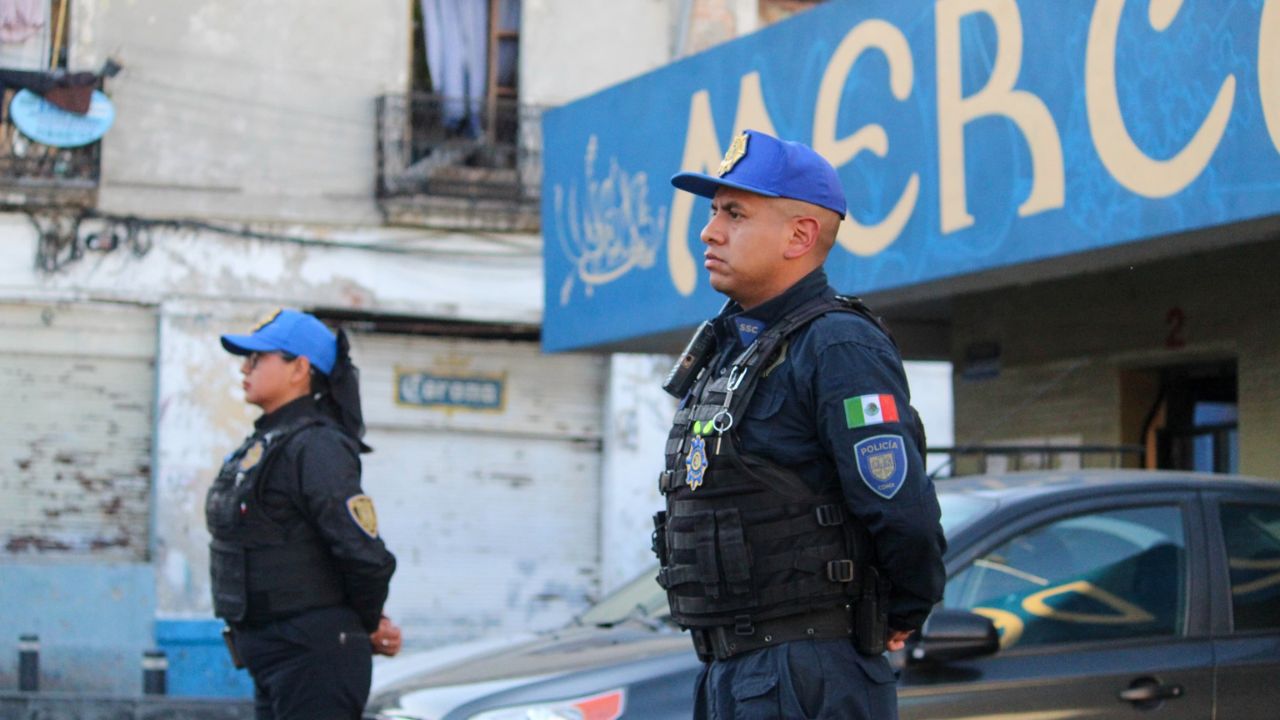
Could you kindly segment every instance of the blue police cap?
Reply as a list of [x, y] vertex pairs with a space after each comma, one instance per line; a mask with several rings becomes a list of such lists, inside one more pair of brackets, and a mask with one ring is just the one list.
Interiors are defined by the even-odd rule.
[[312, 366], [327, 376], [332, 370], [337, 356], [337, 343], [335, 335], [321, 322], [310, 314], [290, 309], [282, 309], [260, 324], [248, 335], [221, 335], [221, 343], [228, 352], [238, 355], [247, 355], [254, 352], [273, 352], [282, 351], [294, 355], [307, 357]]
[[754, 130], [746, 130], [733, 140], [715, 176], [691, 172], [677, 173], [670, 180], [676, 188], [711, 199], [720, 187], [735, 188], [768, 197], [781, 197], [803, 201], [834, 211], [842, 218], [847, 214], [847, 201], [836, 170], [829, 162], [811, 148], [801, 143], [785, 141]]

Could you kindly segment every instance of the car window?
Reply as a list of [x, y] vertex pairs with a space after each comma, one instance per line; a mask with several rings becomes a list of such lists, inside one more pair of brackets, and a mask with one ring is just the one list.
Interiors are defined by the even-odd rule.
[[1228, 559], [1234, 626], [1236, 631], [1244, 631], [1280, 628], [1280, 507], [1259, 505], [1223, 504], [1220, 513]]
[[1004, 648], [1181, 634], [1185, 603], [1185, 543], [1181, 511], [1175, 505], [1121, 509], [1073, 516], [1042, 525], [1020, 534], [975, 561], [951, 578], [946, 587], [944, 605], [990, 616], [1001, 633], [1001, 644]]

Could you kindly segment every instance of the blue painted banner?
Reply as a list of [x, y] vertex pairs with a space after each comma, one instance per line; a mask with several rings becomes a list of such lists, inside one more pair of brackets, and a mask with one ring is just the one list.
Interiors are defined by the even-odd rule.
[[837, 0], [760, 31], [545, 114], [543, 216], [546, 280], [544, 348], [553, 351], [595, 346], [681, 328], [715, 312], [721, 299], [707, 283], [698, 236], [709, 203], [672, 189], [667, 179], [682, 169], [713, 171], [734, 134], [747, 127], [810, 143], [838, 168], [852, 209], [827, 267], [833, 285], [845, 292], [865, 294], [1269, 215], [1280, 211], [1280, 0], [946, 0], [938, 3], [895, 0]]

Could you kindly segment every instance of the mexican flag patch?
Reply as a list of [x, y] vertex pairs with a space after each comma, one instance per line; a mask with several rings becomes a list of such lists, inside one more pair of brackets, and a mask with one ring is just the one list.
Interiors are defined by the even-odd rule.
[[887, 394], [871, 394], [844, 399], [844, 406], [848, 428], [853, 429], [866, 426], [899, 421], [899, 417], [894, 396]]

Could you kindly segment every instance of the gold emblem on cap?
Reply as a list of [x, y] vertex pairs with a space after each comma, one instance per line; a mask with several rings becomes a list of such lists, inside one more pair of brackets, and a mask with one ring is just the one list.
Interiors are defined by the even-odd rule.
[[745, 156], [747, 149], [748, 135], [744, 132], [734, 138], [719, 166], [718, 175], [722, 177], [732, 170], [735, 165]]
[[250, 333], [257, 332], [274, 321], [279, 316], [283, 309], [276, 309], [263, 317], [252, 329]]

